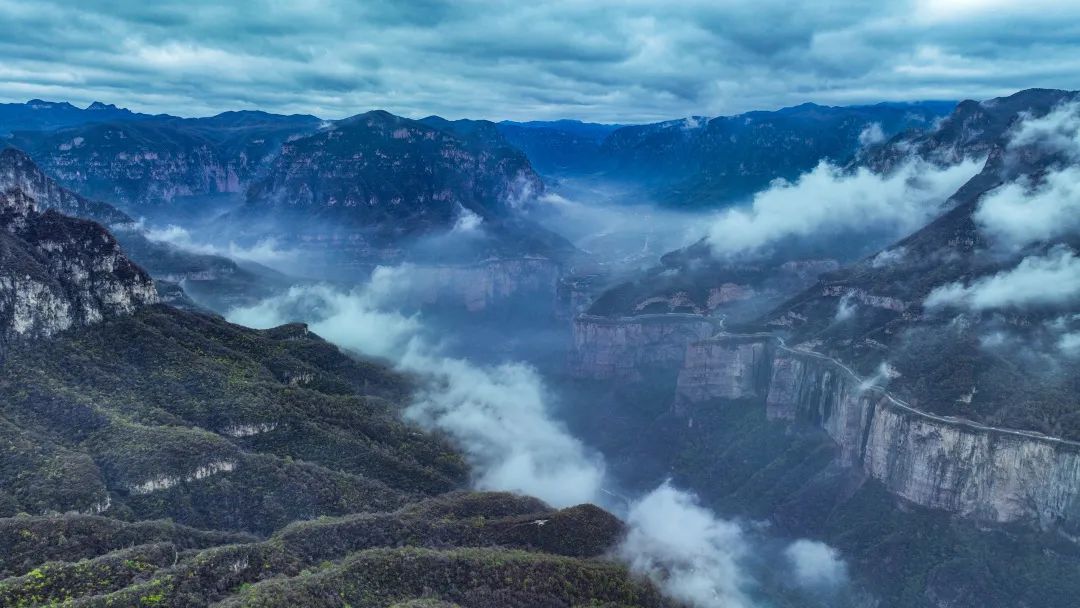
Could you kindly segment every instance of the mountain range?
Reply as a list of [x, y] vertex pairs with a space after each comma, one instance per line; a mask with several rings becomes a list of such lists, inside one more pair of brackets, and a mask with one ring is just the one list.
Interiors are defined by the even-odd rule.
[[0, 196], [0, 319], [2, 323], [0, 444], [8, 455], [0, 468], [0, 596], [10, 607], [54, 603], [84, 606], [151, 605], [186, 606], [223, 602], [241, 605], [394, 605], [434, 597], [471, 606], [624, 603], [646, 606], [668, 605], [649, 583], [631, 578], [624, 567], [598, 558], [619, 540], [622, 523], [589, 505], [559, 510], [525, 497], [460, 492], [468, 474], [464, 459], [448, 441], [401, 422], [399, 413], [414, 381], [381, 364], [340, 351], [298, 323], [260, 332], [230, 324], [218, 317], [159, 304], [150, 276], [124, 256], [107, 230], [93, 221], [66, 217], [53, 208], [42, 212], [29, 194], [12, 186]]
[[[296, 254], [318, 252], [333, 271], [403, 262], [422, 287], [399, 313], [405, 324], [448, 310], [470, 321], [455, 339], [478, 351], [506, 352], [535, 337], [570, 348], [569, 365], [537, 357], [537, 372], [557, 385], [567, 427], [602, 453], [625, 492], [643, 491], [667, 480], [696, 490], [703, 504], [723, 515], [753, 519], [781, 537], [821, 539], [850, 559], [856, 597], [815, 595], [821, 606], [1071, 606], [1076, 596], [1080, 510], [1080, 262], [1074, 186], [1080, 178], [1080, 97], [1076, 92], [1032, 89], [997, 99], [833, 107], [806, 104], [774, 111], [638, 125], [403, 118], [377, 110], [336, 121], [240, 111], [199, 119], [142, 115], [97, 103], [86, 109], [38, 100], [0, 106], [0, 132], [10, 133], [0, 157], [0, 441], [9, 457], [0, 466], [0, 601], [3, 605], [511, 606], [673, 606], [662, 567], [643, 577], [612, 557], [627, 533], [626, 523], [592, 504], [557, 509], [524, 495], [471, 491], [474, 456], [458, 438], [418, 427], [401, 415], [412, 399], [439, 384], [332, 344], [301, 322], [260, 330], [235, 325], [214, 313], [265, 302], [310, 283], [219, 252], [170, 243], [146, 229], [146, 222], [181, 223], [200, 237], [233, 238], [246, 245], [266, 236]], [[978, 168], [931, 203], [900, 239], [877, 226], [731, 255], [713, 235], [663, 255], [647, 268], [615, 276], [592, 274], [594, 256], [534, 221], [532, 210], [557, 198], [564, 179], [620, 183], [666, 207], [752, 213], [757, 195], [827, 166], [834, 180], [914, 181], [967, 162]], [[558, 287], [575, 290], [566, 310], [556, 310]], [[825, 204], [825, 192], [798, 203]]]

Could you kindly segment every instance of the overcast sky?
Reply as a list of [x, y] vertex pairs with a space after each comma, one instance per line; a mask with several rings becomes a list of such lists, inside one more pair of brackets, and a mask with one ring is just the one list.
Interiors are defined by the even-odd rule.
[[889, 100], [987, 98], [1030, 87], [1080, 88], [1080, 0], [702, 0], [518, 0], [479, 2], [468, 0], [80, 0], [0, 0], [0, 101], [24, 101], [35, 97], [84, 105], [96, 99], [142, 111], [204, 116], [228, 109], [259, 109], [339, 118], [377, 107], [414, 118], [436, 113], [449, 118], [540, 119], [567, 117], [597, 121], [640, 122], [695, 115], [716, 115], [802, 103], [848, 104]]

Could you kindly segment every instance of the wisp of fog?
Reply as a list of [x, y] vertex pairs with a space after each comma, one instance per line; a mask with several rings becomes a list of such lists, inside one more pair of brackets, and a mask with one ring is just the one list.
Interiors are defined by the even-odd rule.
[[[405, 416], [423, 427], [449, 433], [466, 453], [474, 472], [476, 489], [512, 491], [535, 496], [559, 508], [589, 502], [616, 510], [623, 506], [610, 504], [604, 491], [605, 469], [603, 458], [572, 435], [552, 414], [548, 403], [552, 397], [539, 373], [527, 364], [515, 362], [486, 366], [444, 355], [418, 315], [405, 314], [391, 307], [421, 274], [406, 266], [376, 269], [368, 283], [348, 291], [324, 285], [299, 286], [257, 304], [232, 310], [227, 316], [230, 321], [261, 329], [299, 320], [307, 321], [311, 330], [346, 349], [388, 359], [400, 369], [424, 380]], [[666, 483], [631, 503], [625, 514], [630, 530], [617, 553], [634, 571], [652, 578], [672, 597], [703, 608], [750, 606], [754, 582], [741, 563], [751, 547], [743, 526], [718, 518], [699, 504], [695, 496]], [[839, 572], [844, 568], [836, 552], [817, 555], [828, 563], [816, 567]], [[798, 582], [800, 565], [792, 564], [790, 577]], [[831, 584], [844, 584], [839, 576]]]

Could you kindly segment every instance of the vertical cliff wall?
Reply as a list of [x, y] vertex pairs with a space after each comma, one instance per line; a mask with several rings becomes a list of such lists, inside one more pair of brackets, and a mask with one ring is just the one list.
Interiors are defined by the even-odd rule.
[[639, 378], [645, 368], [677, 367], [682, 363], [688, 344], [711, 336], [715, 330], [715, 324], [707, 318], [699, 315], [664, 314], [617, 318], [582, 315], [574, 320], [574, 349], [571, 355], [570, 372], [578, 377], [598, 379], [616, 378], [627, 379]]
[[1080, 444], [1025, 431], [991, 427], [956, 418], [940, 416], [918, 410], [864, 380], [837, 361], [817, 354], [789, 348], [767, 336], [723, 336], [689, 345], [679, 378], [676, 405], [681, 410], [709, 402], [750, 397], [761, 398], [771, 419], [820, 426], [837, 444], [844, 464], [862, 469], [897, 495], [922, 506], [950, 511], [964, 516], [998, 522], [1033, 522], [1043, 526], [1060, 525], [1075, 527], [1080, 521]]
[[97, 322], [107, 317], [130, 313], [140, 306], [157, 302], [157, 297], [153, 282], [145, 272], [124, 256], [114, 238], [99, 223], [67, 217], [53, 210], [40, 213], [34, 200], [18, 189], [0, 191], [0, 350], [10, 340], [48, 336], [74, 326]]
[[418, 296], [420, 303], [459, 306], [470, 312], [479, 312], [522, 298], [528, 298], [531, 304], [538, 304], [542, 309], [554, 311], [556, 303], [556, 290], [561, 271], [559, 265], [550, 259], [535, 257], [523, 257], [507, 259], [493, 259], [470, 265], [444, 266], [420, 266], [416, 268]]

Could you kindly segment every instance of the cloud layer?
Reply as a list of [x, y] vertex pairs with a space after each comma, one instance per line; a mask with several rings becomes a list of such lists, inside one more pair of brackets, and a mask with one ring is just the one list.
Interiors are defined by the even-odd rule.
[[[1024, 179], [1006, 184], [987, 194], [980, 203], [974, 217], [981, 231], [988, 236], [996, 247], [1008, 250], [1018, 250], [1033, 244], [1080, 232], [1080, 167], [1073, 165], [1052, 169], [1035, 181]], [[1027, 118], [1018, 124], [1009, 142], [1008, 153], [1015, 157], [1022, 157], [1025, 149], [1036, 148], [1043, 153], [1051, 153], [1070, 163], [1080, 162], [1080, 103], [1067, 103], [1040, 118]]]
[[1015, 268], [982, 278], [968, 284], [956, 282], [936, 288], [927, 297], [924, 304], [929, 309], [951, 307], [980, 311], [998, 309], [1064, 305], [1080, 301], [1080, 260], [1073, 251], [1061, 245], [1045, 255], [1025, 257]]
[[909, 99], [987, 98], [1031, 86], [1068, 88], [1080, 80], [1075, 27], [1080, 5], [1052, 0], [907, 1], [874, 3], [857, 0], [765, 0], [661, 2], [557, 0], [541, 3], [424, 0], [416, 2], [325, 0], [285, 2], [274, 0], [226, 3], [195, 0], [134, 3], [111, 0], [0, 0], [0, 21], [6, 34], [0, 44], [0, 98], [19, 102], [33, 97], [112, 102], [144, 111], [197, 115], [244, 108], [311, 113], [335, 119], [377, 107], [417, 118], [429, 114], [497, 119], [570, 117], [606, 121], [651, 121], [688, 115], [714, 115], [814, 101], [833, 104]]
[[853, 172], [847, 172], [825, 161], [793, 182], [780, 182], [754, 196], [751, 206], [727, 210], [716, 217], [709, 227], [708, 240], [715, 254], [725, 256], [754, 253], [791, 238], [830, 238], [843, 235], [865, 235], [869, 230], [886, 239], [901, 236], [921, 226], [942, 210], [945, 202], [962, 184], [978, 172], [982, 162], [969, 160], [947, 168], [939, 168], [921, 161], [914, 160], [886, 175], [879, 175], [861, 167]]

